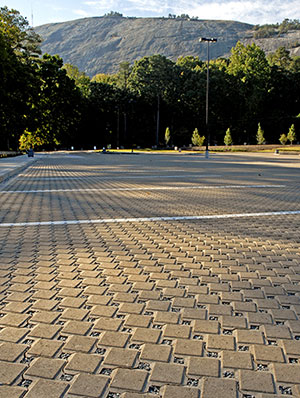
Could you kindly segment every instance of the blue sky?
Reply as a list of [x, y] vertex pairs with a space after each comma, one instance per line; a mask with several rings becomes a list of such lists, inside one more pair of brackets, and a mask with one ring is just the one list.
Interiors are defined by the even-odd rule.
[[169, 13], [179, 15], [184, 13], [193, 16], [197, 16], [201, 19], [222, 19], [233, 20], [255, 24], [273, 23], [280, 22], [285, 18], [294, 19], [300, 19], [300, 0], [294, 0], [184, 0], [76, 0], [1, 0], [0, 5], [16, 9], [32, 23], [32, 13], [33, 15], [33, 25], [36, 26], [47, 23], [67, 21], [84, 17], [101, 16], [111, 11], [116, 11], [120, 12], [125, 16], [149, 17], [168, 16]]

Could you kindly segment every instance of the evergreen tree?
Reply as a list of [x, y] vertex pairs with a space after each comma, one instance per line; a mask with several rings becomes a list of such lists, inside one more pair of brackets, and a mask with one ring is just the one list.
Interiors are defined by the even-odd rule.
[[287, 134], [281, 134], [279, 140], [282, 145], [285, 145], [287, 143], [288, 139], [286, 135]]
[[265, 144], [264, 131], [261, 127], [260, 123], [258, 123], [258, 128], [256, 136], [257, 144], [260, 145]]
[[195, 128], [195, 131], [194, 129], [193, 134], [191, 140], [193, 145], [196, 146], [202, 146], [205, 140], [205, 137], [203, 136], [201, 137], [199, 133], [197, 128]]
[[171, 137], [171, 133], [169, 127], [167, 127], [165, 133], [165, 142], [167, 147], [168, 145], [168, 144], [170, 140]]
[[224, 140], [224, 142], [226, 146], [234, 144], [233, 143], [233, 142], [231, 134], [230, 128], [228, 128], [225, 135]]
[[287, 140], [290, 141], [291, 146], [292, 144], [296, 139], [296, 135], [295, 126], [293, 123], [289, 129], [288, 135], [287, 136]]

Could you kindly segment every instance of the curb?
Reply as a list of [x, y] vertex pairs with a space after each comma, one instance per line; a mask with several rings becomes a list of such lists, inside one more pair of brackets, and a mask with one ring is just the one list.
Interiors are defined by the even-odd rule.
[[30, 166], [38, 160], [36, 159], [34, 159], [34, 160], [25, 164], [23, 164], [6, 173], [2, 175], [0, 175], [0, 184], [6, 180], [18, 174], [22, 171], [29, 167]]

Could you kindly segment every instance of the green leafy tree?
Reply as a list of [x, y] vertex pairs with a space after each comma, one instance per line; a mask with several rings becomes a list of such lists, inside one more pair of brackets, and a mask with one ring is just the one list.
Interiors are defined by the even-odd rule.
[[176, 101], [177, 103], [176, 92], [176, 72], [175, 65], [172, 61], [161, 55], [145, 56], [134, 63], [128, 82], [129, 88], [138, 96], [143, 98], [153, 108], [155, 107], [156, 118], [155, 135], [155, 142], [157, 146], [159, 143], [160, 129], [161, 109], [163, 102], [169, 105]]
[[195, 130], [193, 132], [191, 140], [193, 145], [196, 146], [201, 146], [203, 145], [205, 140], [205, 136], [200, 136], [199, 132], [197, 128], [195, 128]]
[[118, 72], [115, 76], [116, 82], [117, 87], [122, 88], [120, 89], [127, 90], [128, 88], [128, 82], [131, 72], [132, 68], [129, 63], [125, 61], [120, 63]]
[[92, 77], [91, 82], [96, 83], [113, 84], [115, 84], [115, 76], [113, 75], [101, 73], [99, 73]]
[[[235, 87], [238, 87], [238, 98], [240, 102], [240, 111], [239, 113], [242, 118], [242, 122], [239, 126], [239, 130], [244, 130], [249, 129], [253, 131], [258, 120], [264, 116], [266, 109], [268, 109], [268, 94], [272, 88], [271, 68], [266, 58], [264, 51], [255, 44], [247, 45], [246, 46], [239, 42], [231, 51], [227, 72], [228, 73], [236, 78]], [[253, 137], [245, 137], [247, 141], [255, 138]]]
[[287, 136], [285, 135], [287, 134], [281, 134], [279, 140], [282, 145], [286, 145], [286, 144], [288, 140]]
[[296, 135], [295, 126], [296, 125], [292, 124], [287, 135], [288, 142], [289, 140], [291, 145], [292, 145], [295, 140], [296, 142]]
[[5, 6], [0, 8], [0, 31], [4, 36], [7, 42], [16, 54], [18, 56], [24, 59], [27, 58], [27, 59], [34, 58], [38, 57], [41, 53], [40, 47], [41, 39], [29, 25], [27, 19], [20, 15], [19, 11], [13, 9], [9, 9]]
[[76, 86], [74, 80], [69, 78], [66, 72], [63, 68], [63, 60], [58, 56], [52, 56], [46, 53], [42, 58], [38, 69], [36, 73], [40, 83], [38, 98], [33, 108], [34, 121], [30, 129], [34, 137], [38, 137], [41, 141], [51, 148], [59, 144], [66, 145], [70, 145], [76, 134], [81, 115], [81, 109], [82, 97], [80, 91]]
[[1, 7], [0, 10], [0, 132], [0, 149], [17, 149], [18, 145], [18, 139], [25, 129], [30, 126], [32, 119], [32, 110], [34, 107], [34, 102], [38, 95], [39, 87], [39, 80], [36, 75], [36, 71], [39, 61], [37, 57], [40, 52], [39, 48], [40, 38], [29, 28], [27, 20], [20, 15], [18, 11], [14, 10], [10, 10], [6, 7]]
[[40, 133], [39, 129], [37, 129], [35, 133], [30, 132], [26, 129], [19, 139], [19, 148], [22, 152], [22, 150], [27, 150], [31, 148], [35, 149], [45, 144], [46, 143]]
[[169, 142], [171, 138], [171, 134], [170, 129], [168, 126], [165, 131], [165, 142], [168, 147]]
[[229, 127], [226, 131], [225, 137], [224, 138], [224, 142], [226, 146], [234, 144], [233, 143], [233, 142], [230, 129]]
[[265, 144], [264, 131], [262, 128], [260, 123], [258, 123], [258, 128], [256, 136], [256, 140], [258, 145], [262, 145]]
[[74, 81], [76, 85], [80, 90], [82, 94], [84, 97], [88, 97], [90, 92], [90, 78], [83, 72], [81, 72], [77, 66], [67, 63], [65, 64], [64, 64], [62, 68], [66, 71], [68, 77]]
[[276, 66], [284, 70], [289, 68], [291, 64], [292, 60], [292, 59], [288, 50], [284, 47], [279, 47], [275, 52], [268, 55], [267, 59], [270, 65], [272, 66]]

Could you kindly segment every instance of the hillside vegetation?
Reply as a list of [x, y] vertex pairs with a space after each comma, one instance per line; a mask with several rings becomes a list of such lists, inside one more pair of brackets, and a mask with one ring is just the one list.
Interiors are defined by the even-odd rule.
[[252, 36], [249, 32], [253, 29], [253, 25], [231, 21], [220, 21], [190, 20], [183, 18], [126, 18], [119, 16], [109, 15], [104, 17], [86, 18], [62, 23], [48, 24], [35, 28], [36, 31], [44, 40], [41, 46], [42, 51], [53, 55], [58, 54], [63, 58], [64, 62], [76, 65], [91, 77], [98, 73], [112, 73], [117, 71], [120, 63], [126, 61], [131, 64], [137, 59], [155, 54], [160, 54], [175, 61], [181, 56], [199, 56], [201, 60], [206, 58], [206, 45], [199, 43], [199, 37], [218, 37], [218, 42], [211, 46], [211, 54], [212, 58], [229, 55], [231, 49], [239, 40]]
[[53, 55], [58, 54], [64, 61], [75, 65], [91, 77], [99, 73], [113, 73], [117, 71], [120, 63], [126, 61], [132, 64], [137, 59], [155, 54], [160, 54], [174, 61], [181, 56], [199, 56], [200, 59], [205, 60], [207, 56], [206, 43], [199, 43], [199, 37], [216, 37], [219, 41], [211, 46], [211, 58], [228, 57], [231, 49], [239, 40], [245, 44], [256, 42], [266, 53], [273, 52], [278, 48], [283, 46], [291, 51], [292, 55], [300, 55], [300, 31], [295, 21], [284, 20], [281, 24], [273, 25], [256, 26], [234, 21], [201, 20], [184, 15], [179, 16], [171, 15], [167, 18], [125, 18], [120, 14], [114, 12], [102, 17], [87, 18], [61, 23], [48, 24], [35, 28], [36, 32], [43, 37], [42, 51]]

